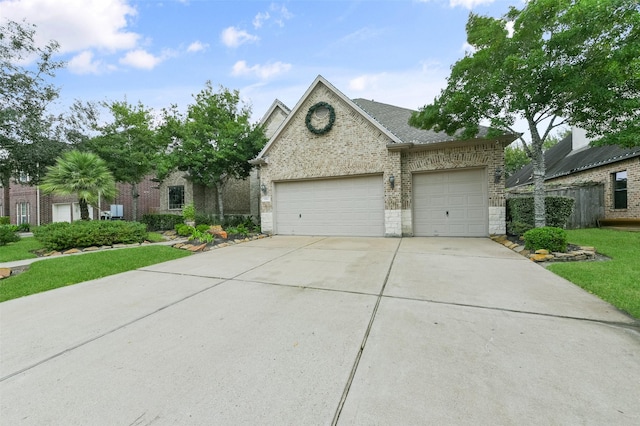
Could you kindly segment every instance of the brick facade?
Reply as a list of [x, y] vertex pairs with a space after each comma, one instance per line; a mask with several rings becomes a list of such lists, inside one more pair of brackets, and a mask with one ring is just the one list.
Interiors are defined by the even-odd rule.
[[[17, 210], [22, 203], [27, 204], [29, 213], [28, 221], [32, 226], [54, 222], [54, 205], [64, 206], [69, 205], [69, 213], [73, 221], [79, 219], [78, 214], [74, 211], [73, 204], [78, 201], [76, 196], [63, 196], [52, 194], [41, 194], [36, 187], [13, 182], [10, 187], [10, 200], [11, 224], [17, 224], [20, 220]], [[150, 175], [138, 185], [138, 220], [144, 213], [157, 213], [160, 195], [158, 185], [150, 180]], [[118, 194], [114, 200], [108, 202], [101, 200], [100, 205], [91, 207], [92, 219], [100, 219], [100, 210], [108, 211], [111, 204], [118, 204], [123, 205], [124, 220], [133, 220], [133, 199], [130, 185], [117, 183]]]
[[[502, 235], [505, 231], [505, 202], [504, 179], [495, 180], [496, 170], [502, 171], [504, 167], [504, 142], [482, 140], [428, 145], [418, 145], [405, 149], [392, 147], [390, 135], [378, 126], [354, 104], [320, 78], [310, 89], [276, 134], [261, 155], [260, 179], [266, 190], [261, 199], [262, 231], [274, 232], [274, 217], [273, 192], [275, 183], [296, 180], [372, 175], [382, 175], [384, 187], [384, 227], [386, 236], [413, 235], [412, 222], [412, 175], [419, 172], [452, 170], [462, 168], [481, 168], [486, 170], [488, 193], [489, 218], [488, 233]], [[336, 119], [331, 131], [323, 135], [316, 135], [310, 132], [305, 123], [306, 114], [310, 107], [321, 101], [326, 102], [334, 108]], [[389, 180], [392, 175], [396, 181], [392, 189]], [[317, 128], [323, 125], [312, 123]]]
[[[633, 218], [640, 219], [640, 159], [638, 157], [586, 170], [582, 172], [573, 173], [567, 176], [547, 180], [546, 184], [576, 184], [588, 182], [601, 182], [604, 186], [604, 219]], [[613, 201], [613, 173], [627, 171], [627, 209], [615, 209]]]

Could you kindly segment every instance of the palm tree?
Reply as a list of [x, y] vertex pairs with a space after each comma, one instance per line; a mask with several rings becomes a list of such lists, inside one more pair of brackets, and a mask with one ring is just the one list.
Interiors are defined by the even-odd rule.
[[55, 165], [49, 167], [40, 189], [45, 193], [54, 193], [62, 195], [68, 195], [77, 194], [79, 202], [82, 220], [89, 220], [88, 204], [96, 204], [101, 194], [105, 199], [113, 199], [117, 193], [115, 181], [104, 160], [92, 153], [74, 150], [66, 153], [58, 159]]

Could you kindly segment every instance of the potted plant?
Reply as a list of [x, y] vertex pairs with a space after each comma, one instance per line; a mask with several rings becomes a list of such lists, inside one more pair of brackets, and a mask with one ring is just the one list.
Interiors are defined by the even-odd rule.
[[195, 227], [195, 220], [196, 212], [195, 207], [193, 203], [190, 203], [184, 206], [183, 207], [182, 214], [186, 225], [193, 227]]

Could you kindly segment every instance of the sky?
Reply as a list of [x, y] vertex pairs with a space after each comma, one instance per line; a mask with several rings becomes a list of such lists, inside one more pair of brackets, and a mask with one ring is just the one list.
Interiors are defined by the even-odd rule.
[[67, 62], [65, 68], [58, 71], [52, 82], [61, 89], [55, 108], [64, 110], [75, 101], [126, 101], [157, 110], [175, 105], [183, 111], [208, 81], [240, 92], [242, 99], [252, 107], [254, 121], [260, 120], [276, 98], [292, 109], [318, 75], [322, 75], [349, 98], [364, 98], [413, 109], [429, 104], [445, 85], [451, 67], [467, 50], [465, 26], [470, 13], [499, 17], [506, 13], [510, 5], [520, 5], [522, 0], [294, 0], [287, 1], [218, 0], [0, 0], [0, 24], [7, 19], [35, 24], [38, 43], [54, 40], [61, 44], [57, 59]]

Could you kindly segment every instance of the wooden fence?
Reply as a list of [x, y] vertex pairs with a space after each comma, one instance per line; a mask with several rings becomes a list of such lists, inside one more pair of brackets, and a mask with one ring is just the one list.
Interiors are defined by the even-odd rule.
[[[598, 220], [604, 218], [604, 185], [599, 183], [593, 183], [595, 184], [570, 186], [548, 187], [546, 190], [546, 196], [559, 196], [571, 198], [575, 199], [574, 209], [566, 224], [567, 229], [589, 228], [598, 226]], [[506, 193], [507, 198], [534, 196], [530, 190], [516, 190], [511, 190]]]

